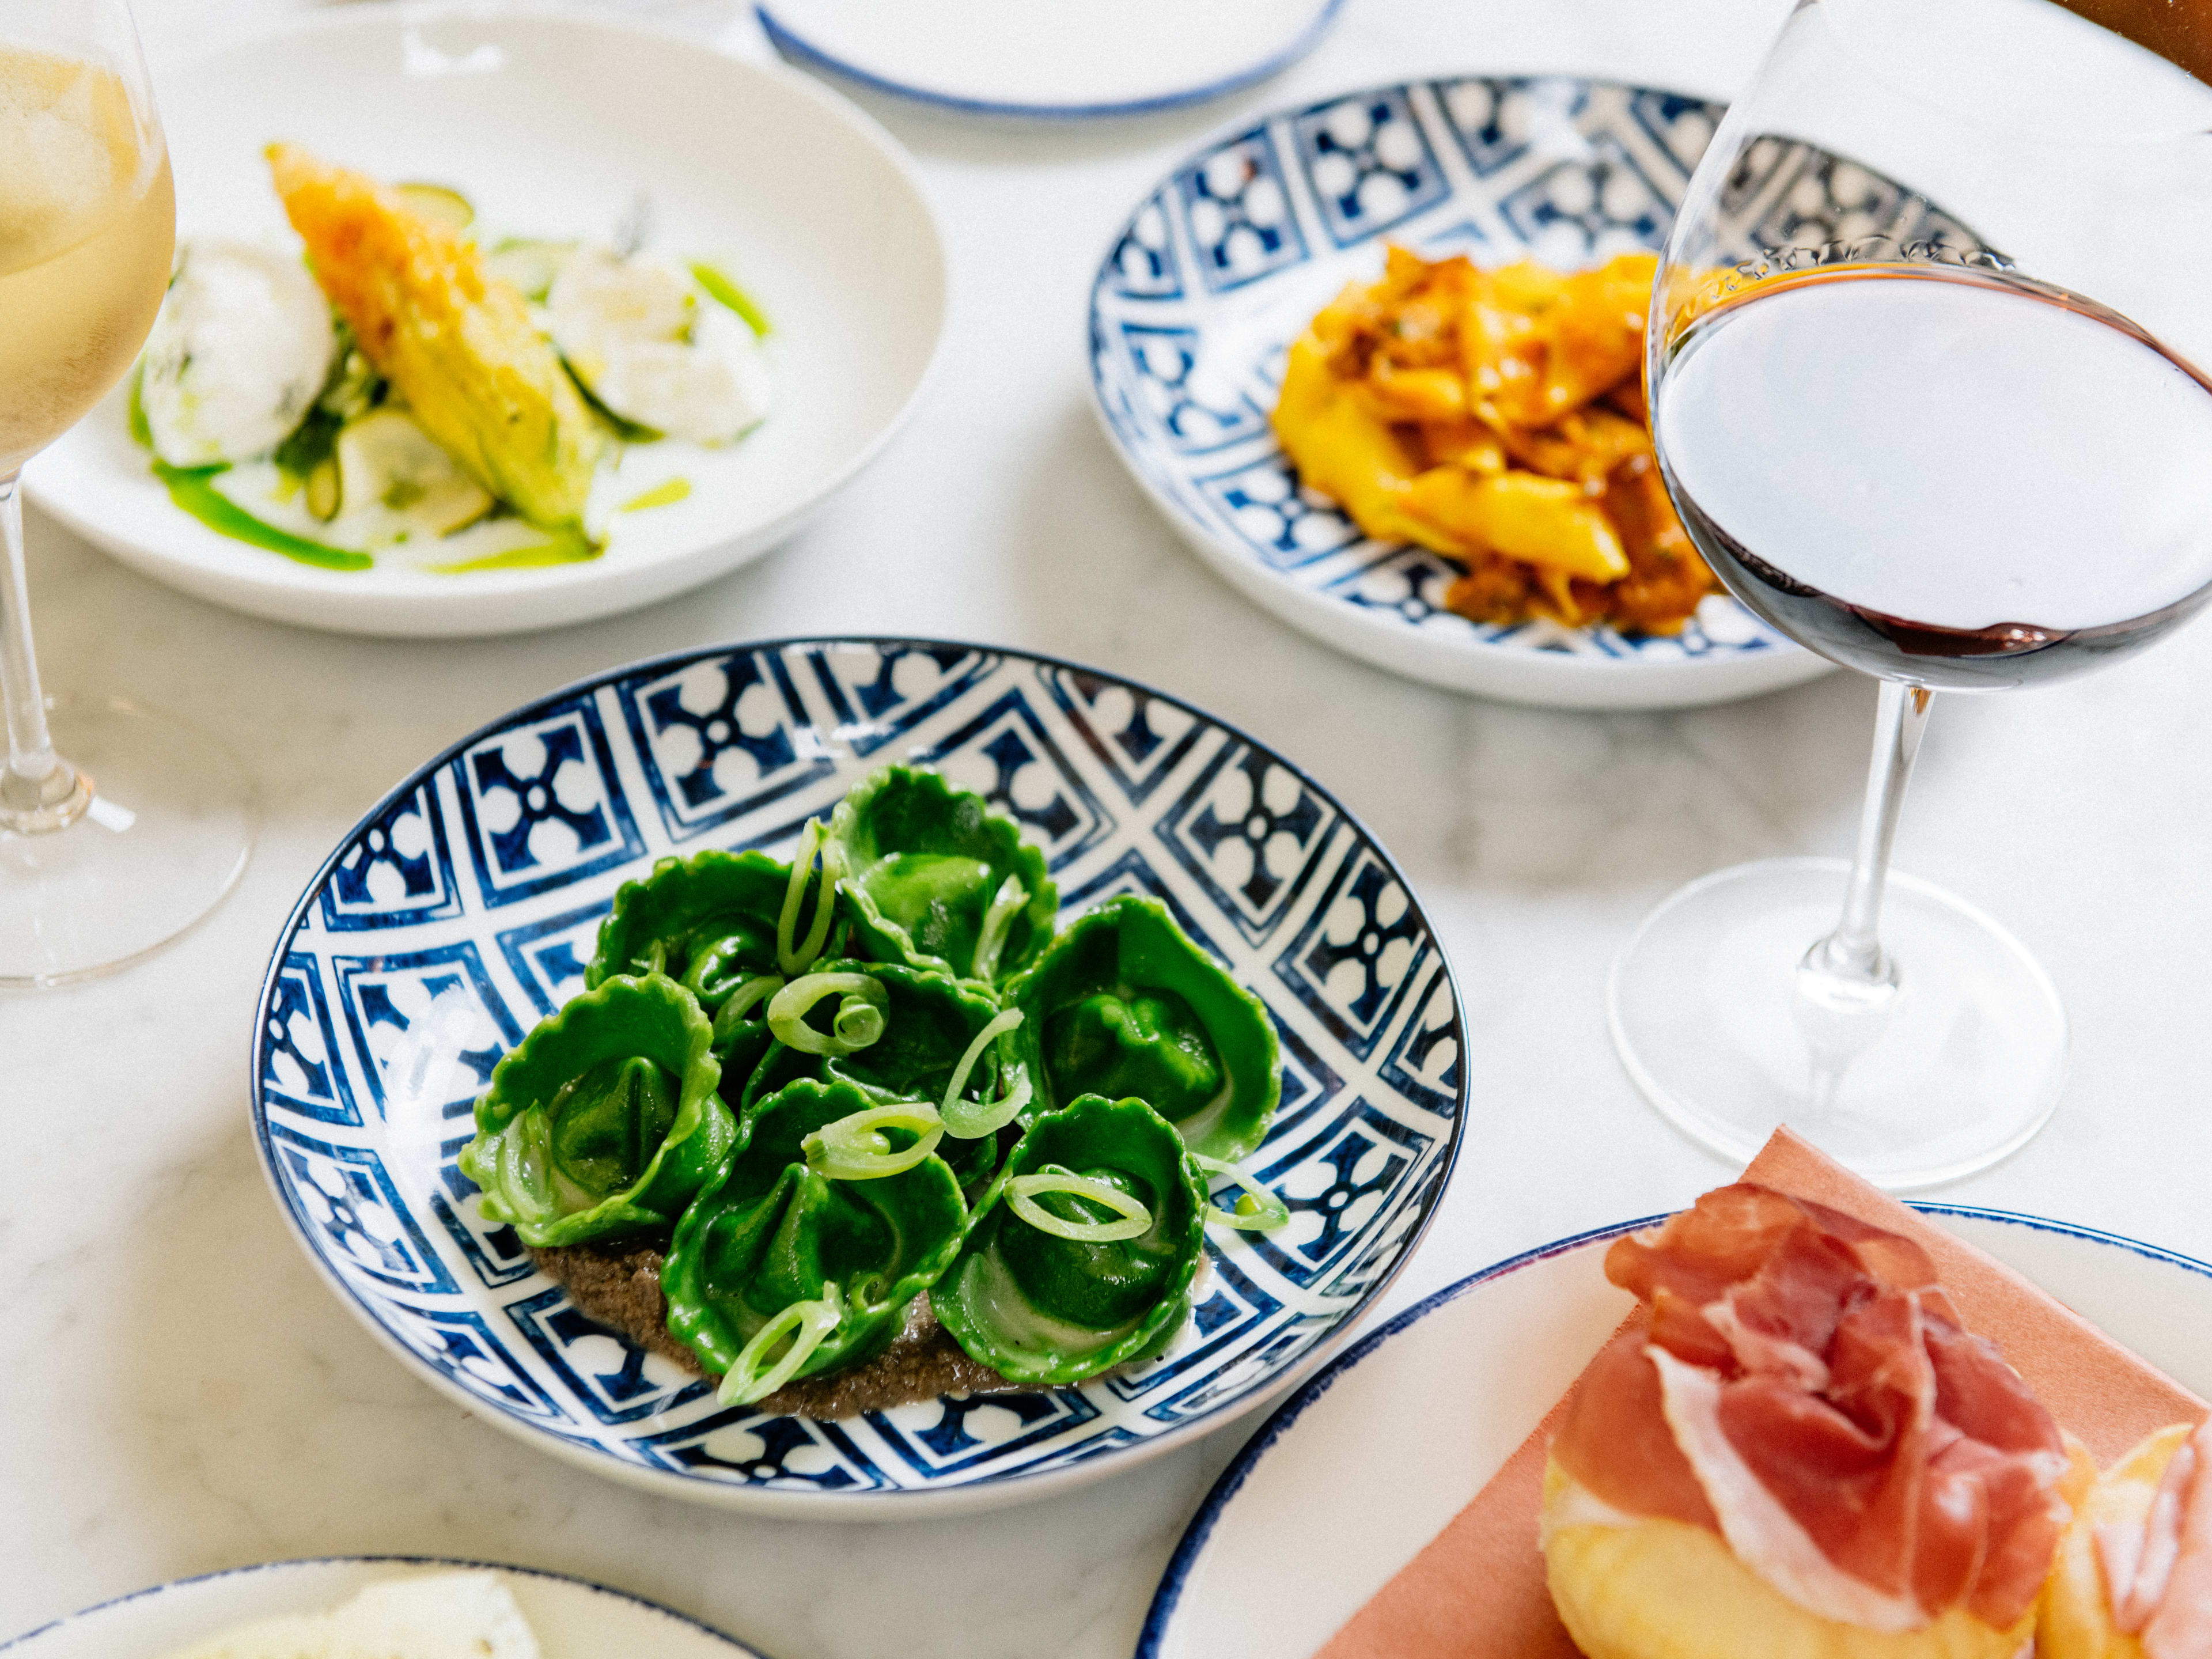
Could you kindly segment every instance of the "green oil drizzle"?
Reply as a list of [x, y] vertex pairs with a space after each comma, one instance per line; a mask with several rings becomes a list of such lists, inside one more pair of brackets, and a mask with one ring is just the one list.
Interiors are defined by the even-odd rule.
[[150, 451], [154, 446], [150, 428], [143, 404], [142, 392], [143, 362], [143, 357], [134, 365], [128, 381], [127, 401], [127, 424], [131, 437], [142, 447]]
[[[228, 469], [227, 465], [187, 469], [173, 466], [155, 457], [151, 467], [176, 506], [216, 532], [319, 568], [351, 571], [369, 568], [374, 562], [368, 554], [328, 546], [293, 534], [258, 519], [214, 489], [212, 480]], [[127, 401], [127, 425], [131, 438], [151, 451], [152, 437], [141, 399], [142, 362], [130, 377]]]
[[688, 498], [691, 493], [691, 485], [687, 478], [677, 476], [625, 502], [617, 511], [624, 513], [640, 511], [678, 503]]
[[335, 548], [297, 536], [264, 522], [218, 492], [211, 481], [228, 468], [224, 465], [191, 469], [177, 468], [156, 459], [151, 470], [166, 485], [173, 503], [218, 533], [325, 568], [351, 571], [370, 568], [374, 560], [366, 553]]
[[509, 569], [538, 568], [592, 560], [600, 556], [601, 549], [594, 546], [580, 532], [570, 528], [552, 532], [550, 540], [465, 561], [425, 567], [437, 574], [457, 574]]
[[738, 285], [713, 265], [702, 262], [693, 262], [689, 269], [705, 292], [742, 318], [758, 337], [766, 337], [772, 330], [766, 315]]

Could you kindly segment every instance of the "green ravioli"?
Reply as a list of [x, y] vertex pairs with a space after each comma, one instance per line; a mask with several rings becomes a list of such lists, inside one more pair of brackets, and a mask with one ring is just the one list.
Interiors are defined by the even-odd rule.
[[1006, 990], [1007, 1001], [1024, 1014], [1022, 1039], [1045, 1109], [1085, 1094], [1139, 1097], [1180, 1130], [1193, 1151], [1231, 1163], [1261, 1145], [1280, 1097], [1279, 1048], [1273, 1023], [1259, 1000], [1237, 983], [1179, 927], [1156, 900], [1124, 894], [1109, 900], [1076, 919]]
[[665, 975], [609, 977], [543, 1021], [496, 1066], [476, 1109], [477, 1134], [459, 1156], [459, 1168], [483, 1190], [482, 1210], [489, 1219], [512, 1224], [526, 1244], [561, 1247], [672, 1224], [740, 1139], [737, 1122], [715, 1091], [720, 1069], [710, 1051], [712, 1029], [693, 995]]
[[[1033, 1121], [980, 1208], [957, 1257], [932, 1294], [937, 1317], [971, 1357], [1015, 1380], [1056, 1386], [1082, 1381], [1134, 1358], [1170, 1338], [1188, 1311], [1188, 1291], [1203, 1252], [1205, 1188], [1174, 1128], [1139, 1099], [1115, 1102], [1091, 1094]], [[1057, 1237], [1025, 1221], [1010, 1201], [1011, 1184], [1019, 1177], [1060, 1171], [1105, 1185], [1146, 1206], [1150, 1224], [1135, 1237], [1095, 1243]], [[1111, 1220], [1115, 1212], [1088, 1197], [1053, 1192], [1035, 1200], [1050, 1216], [1077, 1224]]]

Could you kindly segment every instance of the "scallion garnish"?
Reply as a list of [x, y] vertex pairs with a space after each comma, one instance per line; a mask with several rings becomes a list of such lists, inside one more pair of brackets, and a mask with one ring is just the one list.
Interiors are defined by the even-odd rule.
[[[896, 1103], [856, 1113], [830, 1123], [804, 1137], [801, 1146], [809, 1169], [832, 1180], [865, 1180], [887, 1177], [913, 1168], [933, 1152], [945, 1131], [937, 1112], [925, 1103]], [[894, 1152], [884, 1131], [894, 1128], [908, 1131], [918, 1137], [909, 1146]]]
[[1206, 1207], [1206, 1221], [1240, 1229], [1268, 1231], [1286, 1224], [1291, 1214], [1283, 1200], [1235, 1164], [1193, 1152], [1188, 1155], [1194, 1164], [1211, 1176], [1231, 1176], [1243, 1190], [1235, 1210], [1225, 1210], [1210, 1201]]
[[757, 975], [742, 982], [729, 996], [716, 1012], [713, 1024], [713, 1042], [718, 1048], [727, 1044], [754, 1006], [782, 988], [787, 981], [779, 974]]
[[[1054, 1164], [1036, 1173], [1009, 1179], [1003, 1194], [1012, 1214], [1047, 1235], [1078, 1243], [1106, 1243], [1137, 1237], [1151, 1230], [1152, 1213], [1140, 1200], [1104, 1181], [1083, 1176]], [[1040, 1196], [1059, 1193], [1085, 1199], [1114, 1211], [1121, 1218], [1109, 1221], [1070, 1220], [1054, 1214], [1036, 1201]]]
[[972, 962], [972, 978], [988, 982], [996, 976], [999, 962], [1007, 941], [1012, 921], [1029, 900], [1029, 894], [1017, 877], [1010, 874], [1005, 878], [987, 910], [980, 929]]
[[[841, 1055], [870, 1045], [881, 1036], [889, 997], [881, 981], [867, 975], [852, 972], [811, 973], [789, 981], [774, 994], [768, 1005], [767, 1019], [775, 1038], [790, 1048], [817, 1055]], [[842, 997], [831, 1031], [824, 1034], [806, 1023], [805, 1015], [818, 1001], [832, 994]]]
[[501, 1140], [498, 1151], [499, 1189], [509, 1205], [521, 1212], [519, 1219], [540, 1224], [553, 1220], [558, 1211], [551, 1183], [551, 1124], [544, 1110], [529, 1110], [520, 1115], [512, 1131]]
[[[778, 967], [787, 978], [795, 977], [820, 956], [835, 914], [837, 882], [842, 872], [842, 852], [835, 842], [826, 842], [827, 831], [819, 819], [809, 819], [803, 828], [777, 927]], [[798, 940], [798, 920], [817, 852], [821, 854], [822, 880], [812, 919], [803, 941]]]
[[[795, 1376], [817, 1348], [838, 1328], [843, 1315], [842, 1296], [836, 1281], [825, 1282], [822, 1299], [789, 1304], [754, 1334], [730, 1367], [717, 1393], [718, 1403], [725, 1407], [749, 1405], [773, 1393]], [[779, 1358], [763, 1370], [771, 1352], [787, 1337], [788, 1344]]]
[[1027, 1070], [1018, 1072], [1006, 1096], [995, 1102], [969, 1102], [962, 1097], [970, 1074], [990, 1045], [1023, 1024], [1024, 1014], [1019, 1010], [1004, 1010], [978, 1032], [955, 1067], [939, 1111], [946, 1134], [959, 1139], [981, 1139], [1013, 1121], [1027, 1105], [1033, 1091]]

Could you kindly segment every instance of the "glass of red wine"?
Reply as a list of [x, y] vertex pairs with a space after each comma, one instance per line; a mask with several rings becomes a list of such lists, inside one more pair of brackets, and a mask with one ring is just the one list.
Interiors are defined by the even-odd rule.
[[1678, 1126], [1729, 1158], [1747, 1158], [1784, 1122], [1881, 1185], [1907, 1188], [1957, 1178], [2003, 1158], [2034, 1135], [2057, 1103], [2069, 1060], [2068, 1018], [2052, 983], [2015, 938], [1965, 900], [1887, 869], [1902, 801], [1935, 693], [2037, 687], [2142, 650], [2212, 600], [2212, 381], [2199, 365], [2212, 365], [2212, 87], [2046, 0], [1800, 0], [1750, 88], [1731, 106], [1695, 171], [1662, 256], [1649, 319], [1647, 380], [1656, 447], [1675, 506], [1704, 556], [1741, 602], [1796, 641], [1881, 680], [1878, 730], [1854, 860], [1776, 860], [1717, 872], [1685, 887], [1649, 915], [1613, 964], [1607, 1006], [1615, 1046], [1639, 1090]]

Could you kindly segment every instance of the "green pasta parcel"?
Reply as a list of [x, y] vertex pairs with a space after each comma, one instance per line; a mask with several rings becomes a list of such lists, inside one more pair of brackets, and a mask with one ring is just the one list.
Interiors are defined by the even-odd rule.
[[1150, 898], [1113, 897], [1056, 933], [1058, 895], [1042, 856], [1011, 817], [929, 769], [890, 765], [862, 777], [829, 815], [805, 819], [790, 861], [718, 848], [664, 860], [617, 892], [579, 997], [546, 1019], [495, 1071], [460, 1167], [482, 1187], [484, 1218], [513, 1223], [543, 1270], [570, 1289], [585, 1314], [720, 1373], [725, 1405], [750, 1405], [810, 1378], [800, 1409], [875, 1410], [940, 1392], [1078, 1383], [1163, 1351], [1187, 1320], [1208, 1227], [1266, 1231], [1289, 1221], [1285, 1203], [1239, 1163], [1263, 1141], [1281, 1091], [1277, 1035], [1270, 1016]]
[[1033, 1121], [982, 1204], [957, 1258], [932, 1293], [936, 1316], [969, 1355], [1008, 1377], [1046, 1386], [1078, 1382], [1131, 1360], [1171, 1337], [1188, 1315], [1189, 1291], [1202, 1254], [1207, 1207], [1204, 1186], [1176, 1130], [1142, 1101], [1086, 1095]]
[[603, 924], [585, 980], [588, 989], [617, 975], [665, 974], [686, 986], [711, 1016], [738, 986], [753, 977], [776, 973], [777, 923], [791, 879], [791, 866], [757, 852], [731, 853], [713, 848], [686, 858], [658, 860], [647, 878], [622, 885]]
[[842, 898], [853, 921], [857, 953], [996, 986], [1025, 966], [1051, 939], [1058, 899], [1042, 854], [1024, 841], [1015, 821], [931, 769], [890, 765], [860, 781], [835, 809], [828, 834], [842, 875]]
[[1176, 1127], [1194, 1152], [1233, 1163], [1262, 1142], [1280, 1097], [1279, 1041], [1264, 1004], [1235, 981], [1180, 928], [1158, 901], [1124, 893], [1079, 916], [1007, 990], [1008, 1001], [1024, 1014], [1022, 1038], [1045, 1109], [1087, 1094], [1139, 1097]]
[[737, 854], [711, 848], [684, 860], [663, 858], [643, 880], [627, 883], [618, 890], [586, 977], [588, 987], [615, 973], [665, 972], [690, 990], [714, 1020], [714, 1049], [730, 1083], [725, 1098], [741, 1115], [775, 1043], [766, 1018], [771, 1001], [823, 951], [836, 913], [836, 859], [825, 856], [818, 875], [813, 867], [824, 830], [817, 819], [805, 824], [797, 860], [788, 865], [752, 850]]
[[[803, 1079], [762, 1103], [745, 1147], [678, 1223], [662, 1274], [670, 1332], [723, 1374], [725, 1403], [747, 1404], [790, 1381], [868, 1358], [891, 1340], [915, 1297], [936, 1280], [959, 1249], [969, 1215], [952, 1170], [927, 1149], [936, 1137], [921, 1115], [907, 1114], [904, 1127], [867, 1126], [902, 1109], [884, 1107], [853, 1084]], [[861, 1179], [825, 1173], [843, 1143], [869, 1136], [878, 1143], [877, 1162], [890, 1172]]]
[[476, 1109], [477, 1134], [459, 1156], [459, 1169], [482, 1188], [484, 1216], [513, 1224], [525, 1243], [539, 1248], [569, 1245], [671, 1225], [739, 1141], [738, 1126], [715, 1091], [720, 1071], [710, 1051], [712, 1028], [691, 993], [663, 975], [609, 977], [544, 1021], [496, 1066]]
[[[1012, 1086], [1012, 1075], [1023, 1063], [1013, 1043], [978, 1042], [1001, 1012], [997, 1000], [979, 986], [939, 971], [849, 959], [823, 963], [780, 992], [768, 1005], [767, 1019], [776, 1044], [745, 1079], [725, 1073], [724, 1095], [743, 1113], [803, 1077], [851, 1083], [876, 1102], [987, 1103]], [[998, 1169], [997, 1139], [949, 1139], [939, 1149], [971, 1193], [988, 1182]], [[876, 1008], [876, 1018], [854, 1024], [855, 1004]], [[954, 1091], [955, 1073], [977, 1050]]]

